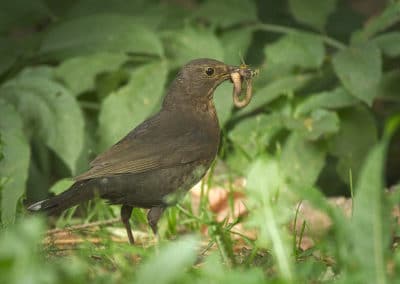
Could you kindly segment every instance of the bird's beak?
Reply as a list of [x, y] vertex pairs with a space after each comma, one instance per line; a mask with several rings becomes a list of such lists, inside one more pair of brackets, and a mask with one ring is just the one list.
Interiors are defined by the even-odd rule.
[[255, 72], [250, 69], [247, 65], [243, 64], [239, 66], [228, 66], [229, 74], [230, 75], [233, 73], [239, 73], [242, 78], [247, 79], [254, 77], [255, 73]]

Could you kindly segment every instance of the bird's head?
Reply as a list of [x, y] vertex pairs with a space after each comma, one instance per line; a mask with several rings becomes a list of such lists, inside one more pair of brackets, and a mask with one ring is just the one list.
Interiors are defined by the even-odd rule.
[[238, 70], [239, 67], [235, 66], [231, 66], [219, 61], [212, 59], [195, 59], [184, 65], [171, 85], [164, 101], [164, 104], [179, 104], [187, 102], [203, 102], [212, 101], [213, 93], [217, 86], [223, 82], [231, 78], [231, 73]]

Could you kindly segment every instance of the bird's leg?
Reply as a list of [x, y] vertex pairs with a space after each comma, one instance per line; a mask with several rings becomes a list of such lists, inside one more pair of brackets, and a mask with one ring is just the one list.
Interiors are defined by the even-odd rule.
[[133, 209], [133, 207], [128, 205], [122, 205], [121, 210], [121, 220], [124, 225], [126, 229], [129, 241], [129, 243], [133, 245], [134, 243], [134, 239], [131, 228], [129, 220]]
[[162, 214], [165, 209], [164, 207], [152, 207], [148, 212], [147, 216], [148, 222], [152, 230], [156, 237], [158, 236], [158, 229], [157, 224]]

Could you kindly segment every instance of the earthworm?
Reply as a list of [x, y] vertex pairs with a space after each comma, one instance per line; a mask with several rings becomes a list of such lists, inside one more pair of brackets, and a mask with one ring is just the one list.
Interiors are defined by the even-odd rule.
[[[233, 94], [233, 101], [235, 106], [239, 108], [243, 108], [249, 104], [252, 98], [252, 79], [253, 73], [250, 71], [241, 69], [239, 72], [235, 72], [231, 73], [231, 79], [234, 85]], [[244, 77], [246, 84], [246, 93], [243, 99], [240, 98], [241, 91], [242, 87], [242, 77]], [[246, 74], [249, 73], [250, 75]]]

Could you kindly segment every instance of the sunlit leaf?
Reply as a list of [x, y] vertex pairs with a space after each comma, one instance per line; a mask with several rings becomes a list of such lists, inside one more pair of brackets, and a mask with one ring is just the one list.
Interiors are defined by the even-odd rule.
[[0, 97], [0, 128], [2, 155], [2, 159], [0, 159], [0, 177], [5, 178], [5, 182], [1, 186], [1, 222], [4, 224], [9, 224], [14, 222], [18, 202], [25, 191], [26, 182], [28, 173], [30, 154], [29, 144], [23, 132], [23, 123], [20, 116], [12, 105], [8, 104], [2, 99]]

